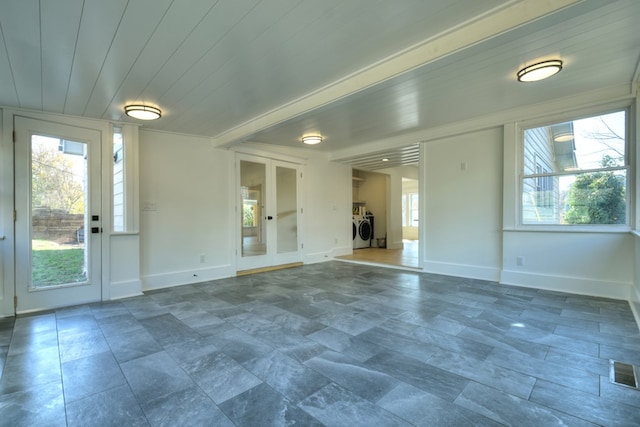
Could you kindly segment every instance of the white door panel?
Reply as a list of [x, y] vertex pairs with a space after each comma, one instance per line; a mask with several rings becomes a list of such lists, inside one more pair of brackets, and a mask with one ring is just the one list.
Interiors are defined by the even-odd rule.
[[17, 116], [15, 120], [16, 141], [15, 145], [16, 267], [16, 295], [18, 299], [17, 312], [26, 312], [97, 301], [101, 299], [102, 292], [101, 279], [101, 224], [100, 135], [99, 131]]
[[302, 260], [300, 233], [301, 210], [300, 205], [300, 165], [258, 157], [238, 154], [237, 158], [238, 230], [238, 270], [245, 270], [298, 262]]

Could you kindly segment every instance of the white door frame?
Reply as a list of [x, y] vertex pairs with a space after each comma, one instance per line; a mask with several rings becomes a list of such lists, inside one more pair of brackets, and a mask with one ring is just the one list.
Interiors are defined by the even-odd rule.
[[[14, 232], [14, 255], [16, 270], [14, 274], [14, 295], [18, 298], [16, 312], [19, 313], [99, 301], [104, 299], [103, 263], [106, 237], [102, 234], [103, 224], [108, 224], [110, 216], [104, 218], [103, 199], [104, 183], [102, 173], [103, 144], [101, 130], [17, 115], [14, 118], [15, 143], [14, 148], [14, 203], [17, 214]], [[88, 227], [85, 231], [85, 241], [89, 242], [92, 249], [89, 253], [91, 266], [90, 285], [64, 287], [33, 291], [29, 291], [31, 266], [30, 259], [31, 246], [30, 241], [30, 187], [31, 173], [20, 162], [30, 161], [30, 151], [31, 143], [30, 138], [32, 134], [54, 135], [88, 143], [89, 156], [90, 196], [91, 210], [86, 213], [90, 216], [98, 215], [100, 219], [93, 222], [89, 217]], [[98, 227], [99, 233], [91, 234], [91, 227]]]
[[[235, 223], [236, 259], [236, 271], [249, 270], [299, 262], [303, 261], [302, 222], [303, 218], [302, 213], [302, 165], [297, 163], [255, 155], [236, 152], [235, 165], [234, 203], [236, 207]], [[265, 225], [267, 229], [266, 254], [248, 257], [242, 257], [242, 211], [243, 205], [240, 193], [241, 178], [240, 173], [240, 161], [247, 161], [265, 164], [266, 178], [267, 208], [263, 215], [272, 217], [274, 219], [265, 221]], [[297, 252], [277, 253], [277, 224], [276, 199], [275, 195], [276, 183], [275, 171], [278, 166], [295, 169], [296, 173], [296, 196], [297, 206], [296, 210], [297, 222]]]

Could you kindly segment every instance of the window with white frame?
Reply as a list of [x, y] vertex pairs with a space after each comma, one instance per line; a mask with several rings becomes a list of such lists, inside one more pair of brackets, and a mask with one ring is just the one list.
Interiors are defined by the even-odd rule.
[[558, 225], [596, 225], [629, 224], [628, 204], [629, 157], [626, 138], [627, 132], [627, 109], [613, 112], [524, 130], [521, 190], [521, 222], [525, 225], [541, 224]]
[[113, 232], [125, 232], [125, 193], [124, 176], [125, 172], [124, 165], [124, 141], [122, 129], [119, 127], [114, 127], [113, 130], [113, 181]]

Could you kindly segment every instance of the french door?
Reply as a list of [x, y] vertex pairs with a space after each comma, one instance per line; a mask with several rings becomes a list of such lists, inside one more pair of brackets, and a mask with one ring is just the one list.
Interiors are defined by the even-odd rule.
[[15, 231], [17, 312], [26, 312], [99, 301], [102, 295], [101, 276], [101, 222], [100, 135], [98, 131], [28, 118], [15, 116], [15, 208], [16, 212]]
[[299, 190], [300, 167], [295, 164], [241, 154], [237, 154], [237, 176], [238, 248], [237, 267], [238, 271], [299, 262], [302, 260], [300, 235], [299, 231], [301, 215]]

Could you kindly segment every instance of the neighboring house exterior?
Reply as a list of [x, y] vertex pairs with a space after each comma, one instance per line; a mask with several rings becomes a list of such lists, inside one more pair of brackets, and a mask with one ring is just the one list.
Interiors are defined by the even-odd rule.
[[522, 191], [522, 224], [563, 224], [564, 204], [565, 195], [560, 191], [559, 178], [556, 174], [576, 167], [575, 146], [573, 138], [567, 139], [567, 135], [573, 135], [572, 123], [565, 123], [558, 125], [527, 129], [524, 133], [524, 153]]

